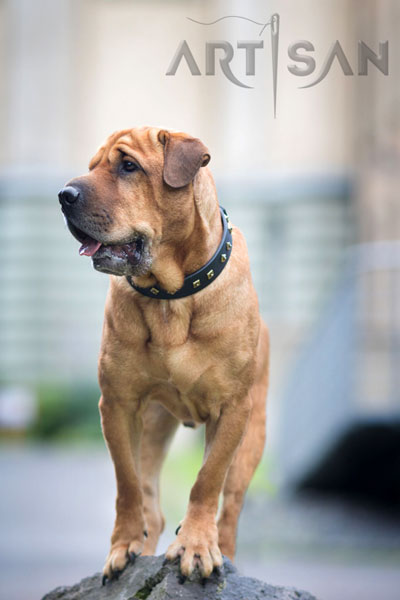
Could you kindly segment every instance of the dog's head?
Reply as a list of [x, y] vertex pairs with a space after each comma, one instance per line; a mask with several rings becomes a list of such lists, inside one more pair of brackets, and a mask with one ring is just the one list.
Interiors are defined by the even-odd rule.
[[207, 149], [199, 139], [180, 133], [151, 128], [119, 131], [110, 136], [90, 161], [89, 174], [70, 180], [58, 195], [64, 216], [70, 232], [81, 244], [80, 253], [92, 257], [94, 267], [100, 271], [116, 275], [144, 275], [150, 271], [152, 262], [160, 244], [180, 239], [184, 232], [184, 225], [193, 208], [188, 200], [191, 185], [199, 169], [210, 161], [210, 156]]

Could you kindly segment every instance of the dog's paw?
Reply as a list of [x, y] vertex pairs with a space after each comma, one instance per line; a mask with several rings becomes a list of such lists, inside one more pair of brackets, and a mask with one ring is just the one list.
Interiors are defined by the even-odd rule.
[[218, 531], [215, 523], [206, 523], [184, 520], [178, 531], [176, 540], [170, 545], [166, 553], [166, 558], [171, 561], [180, 556], [180, 567], [183, 577], [190, 576], [195, 568], [198, 567], [202, 576], [206, 578], [210, 576], [214, 569], [222, 566], [223, 560], [218, 544]]
[[103, 577], [102, 581], [104, 586], [107, 581], [111, 581], [119, 578], [119, 576], [128, 563], [129, 562], [133, 563], [137, 557], [141, 554], [143, 547], [143, 541], [134, 540], [128, 544], [117, 544], [113, 545], [107, 557], [103, 570]]

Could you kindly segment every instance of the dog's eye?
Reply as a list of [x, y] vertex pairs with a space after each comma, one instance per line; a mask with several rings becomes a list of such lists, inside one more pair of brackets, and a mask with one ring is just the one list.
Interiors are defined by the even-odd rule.
[[132, 161], [126, 160], [125, 159], [122, 163], [121, 167], [124, 172], [132, 172], [138, 169], [139, 168], [137, 164]]

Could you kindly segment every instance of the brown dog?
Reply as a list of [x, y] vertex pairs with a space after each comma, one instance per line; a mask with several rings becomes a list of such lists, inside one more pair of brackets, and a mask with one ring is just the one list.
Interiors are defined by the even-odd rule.
[[[159, 503], [159, 474], [168, 446], [179, 423], [205, 424], [205, 451], [203, 464], [191, 492], [187, 513], [166, 555], [171, 561], [180, 555], [182, 575], [190, 575], [196, 565], [206, 578], [222, 563], [221, 552], [233, 559], [237, 524], [245, 492], [262, 454], [265, 438], [265, 401], [268, 378], [268, 332], [259, 315], [257, 296], [252, 283], [245, 241], [240, 231], [221, 218], [213, 179], [206, 165], [211, 157], [201, 141], [184, 134], [151, 128], [120, 131], [110, 136], [91, 161], [88, 174], [71, 180], [58, 196], [70, 231], [82, 244], [80, 253], [91, 256], [96, 269], [111, 274], [111, 283], [106, 303], [102, 344], [99, 362], [100, 408], [103, 433], [115, 467], [117, 483], [116, 519], [111, 541], [111, 548], [104, 567], [104, 580], [112, 578], [139, 554], [154, 554], [164, 522]], [[209, 269], [202, 270], [221, 244], [225, 244]], [[223, 495], [222, 509], [217, 523], [217, 510], [221, 491]], [[186, 277], [198, 270], [200, 274], [195, 280]], [[182, 298], [178, 296], [189, 286], [192, 290]]]

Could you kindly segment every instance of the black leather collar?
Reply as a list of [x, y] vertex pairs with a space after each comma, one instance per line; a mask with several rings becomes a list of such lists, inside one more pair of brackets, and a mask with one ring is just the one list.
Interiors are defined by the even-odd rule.
[[220, 206], [221, 217], [223, 228], [222, 238], [217, 250], [211, 259], [201, 268], [195, 272], [185, 277], [183, 286], [174, 293], [170, 293], [156, 285], [146, 288], [140, 287], [134, 284], [130, 276], [126, 277], [127, 281], [135, 290], [148, 297], [160, 300], [170, 300], [182, 298], [197, 293], [209, 285], [215, 280], [225, 267], [231, 254], [232, 248], [232, 227], [225, 209]]

